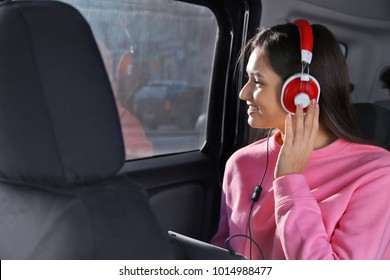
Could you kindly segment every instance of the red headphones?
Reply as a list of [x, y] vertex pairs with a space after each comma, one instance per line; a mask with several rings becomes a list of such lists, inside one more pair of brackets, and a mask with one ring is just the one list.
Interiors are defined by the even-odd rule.
[[283, 109], [294, 115], [297, 105], [302, 104], [304, 109], [309, 106], [310, 100], [314, 99], [318, 102], [320, 95], [320, 86], [317, 80], [309, 74], [309, 66], [312, 60], [313, 38], [312, 28], [309, 22], [303, 19], [298, 19], [293, 22], [298, 27], [300, 36], [302, 71], [291, 76], [287, 79], [283, 85], [281, 95], [281, 102]]

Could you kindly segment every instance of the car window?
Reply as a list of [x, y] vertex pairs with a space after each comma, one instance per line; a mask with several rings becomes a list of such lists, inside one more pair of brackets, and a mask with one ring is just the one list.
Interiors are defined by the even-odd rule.
[[96, 1], [78, 0], [65, 0], [70, 4], [76, 7], [86, 18], [90, 24], [102, 55], [108, 72], [118, 107], [126, 149], [126, 158], [131, 159], [200, 149], [205, 140], [206, 120], [212, 68], [217, 32], [217, 22], [213, 13], [206, 7], [169, 0], [121, 0], [117, 1], [107, 0]]

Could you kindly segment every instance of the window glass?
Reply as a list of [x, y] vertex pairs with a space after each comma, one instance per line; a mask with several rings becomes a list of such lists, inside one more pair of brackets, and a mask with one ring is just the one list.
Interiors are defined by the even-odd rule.
[[116, 99], [126, 148], [127, 159], [131, 159], [200, 149], [205, 140], [206, 118], [212, 68], [217, 32], [217, 23], [214, 15], [208, 8], [181, 2], [166, 0], [64, 0], [79, 10], [89, 22], [103, 57]]

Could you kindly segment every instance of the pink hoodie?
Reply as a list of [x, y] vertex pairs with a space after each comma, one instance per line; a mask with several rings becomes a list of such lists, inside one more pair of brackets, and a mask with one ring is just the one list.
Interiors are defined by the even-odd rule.
[[[263, 184], [263, 190], [258, 201], [254, 205], [251, 217], [251, 228], [252, 236], [259, 245], [266, 259], [390, 259], [390, 152], [374, 146], [351, 143], [339, 139], [326, 147], [313, 151], [303, 174], [293, 174], [274, 179], [274, 170], [281, 146], [275, 141], [278, 134], [271, 137], [269, 141], [269, 165]], [[227, 164], [224, 178], [219, 229], [212, 240], [213, 244], [224, 247], [223, 242], [230, 236], [236, 234], [248, 234], [247, 229], [248, 214], [251, 203], [251, 197], [255, 186], [259, 183], [265, 167], [266, 152], [266, 140], [264, 139], [238, 150], [230, 159]], [[250, 243], [248, 239], [236, 236], [230, 243], [236, 251], [249, 257]], [[252, 248], [252, 259], [262, 259], [261, 253], [253, 243]]]

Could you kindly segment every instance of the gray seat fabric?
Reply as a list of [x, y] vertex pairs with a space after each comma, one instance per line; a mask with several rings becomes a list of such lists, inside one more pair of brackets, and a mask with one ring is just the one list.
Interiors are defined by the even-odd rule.
[[129, 179], [116, 175], [124, 162], [124, 148], [118, 116], [111, 88], [103, 62], [89, 26], [80, 13], [69, 5], [53, 1], [8, 1], [0, 4], [0, 207], [0, 217], [2, 224], [0, 231], [0, 259], [172, 259], [173, 255], [167, 240], [151, 210], [147, 196], [143, 188]]
[[360, 128], [362, 133], [377, 144], [382, 146], [390, 150], [390, 112], [384, 108], [376, 104], [372, 103], [356, 103], [354, 105], [357, 112], [357, 116], [358, 124]]

